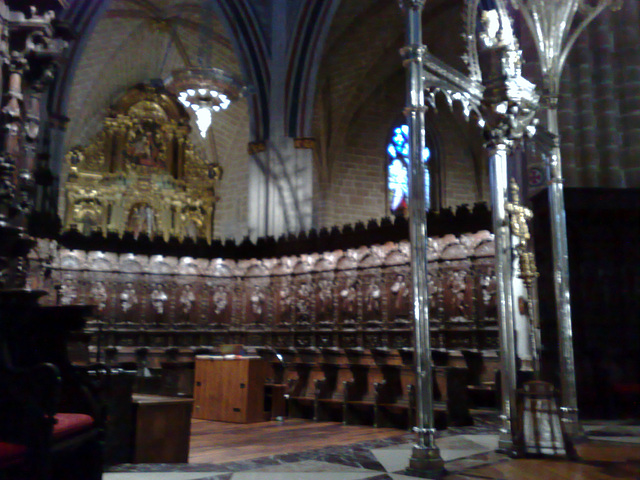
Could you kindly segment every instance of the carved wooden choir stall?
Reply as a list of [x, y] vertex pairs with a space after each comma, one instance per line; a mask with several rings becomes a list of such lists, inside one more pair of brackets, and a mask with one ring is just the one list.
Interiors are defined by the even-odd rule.
[[[349, 249], [261, 259], [202, 258], [140, 255], [64, 249], [55, 242], [41, 241], [32, 254], [32, 282], [57, 291], [60, 304], [95, 303], [96, 314], [87, 331], [92, 332], [93, 353], [110, 365], [136, 370], [136, 392], [198, 396], [198, 377], [193, 389], [195, 356], [217, 354], [222, 344], [239, 344], [254, 348], [272, 367], [263, 380], [276, 403], [286, 396], [289, 415], [326, 420], [406, 427], [412, 425], [415, 383], [413, 369], [408, 242], [402, 241]], [[468, 423], [470, 406], [496, 406], [495, 371], [498, 367], [493, 237], [487, 230], [473, 234], [430, 238], [429, 245], [432, 338], [436, 368], [436, 393], [439, 426]], [[45, 260], [53, 272], [47, 280], [38, 274]]]

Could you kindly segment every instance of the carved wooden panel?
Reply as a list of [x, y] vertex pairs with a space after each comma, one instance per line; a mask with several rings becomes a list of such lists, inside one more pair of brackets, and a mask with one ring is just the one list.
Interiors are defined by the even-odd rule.
[[[412, 293], [408, 243], [403, 242], [354, 250], [262, 260], [211, 260], [59, 250], [51, 257], [51, 294], [60, 304], [92, 303], [109, 343], [124, 346], [169, 346], [190, 347], [249, 342], [283, 348], [406, 348], [412, 345]], [[492, 236], [486, 232], [462, 237], [447, 236], [429, 240], [428, 256], [429, 315], [433, 346], [441, 348], [497, 348], [496, 288]], [[33, 275], [42, 275], [43, 268], [40, 264]]]

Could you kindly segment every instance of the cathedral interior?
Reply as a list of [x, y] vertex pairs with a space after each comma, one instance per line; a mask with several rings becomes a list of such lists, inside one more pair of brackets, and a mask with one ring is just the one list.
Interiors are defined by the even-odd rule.
[[[527, 478], [522, 470], [470, 471], [496, 461], [495, 450], [510, 458], [543, 458], [535, 470], [544, 477], [544, 458], [562, 456], [579, 465], [595, 435], [611, 424], [619, 446], [638, 444], [640, 411], [640, 2], [621, 0], [0, 0], [0, 119], [0, 479], [241, 479], [259, 465], [198, 467], [194, 433], [207, 420], [239, 423], [304, 421], [396, 429], [396, 437], [367, 444], [373, 463], [356, 470], [357, 448], [322, 445], [344, 460], [297, 478], [291, 473], [252, 474], [261, 479], [326, 478]], [[187, 429], [175, 425], [157, 436], [174, 437], [177, 458], [131, 439], [145, 411], [185, 412]], [[548, 473], [549, 478], [639, 478], [640, 451], [625, 449], [623, 473]], [[232, 388], [229, 378], [240, 379], [247, 408], [223, 411]], [[463, 455], [449, 455], [462, 437], [475, 446]], [[403, 456], [397, 465], [386, 448]]]

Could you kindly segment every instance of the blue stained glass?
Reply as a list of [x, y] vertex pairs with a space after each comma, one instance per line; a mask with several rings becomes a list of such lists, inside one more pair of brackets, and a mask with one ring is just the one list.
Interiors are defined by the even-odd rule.
[[[387, 147], [388, 159], [388, 181], [389, 203], [392, 214], [395, 214], [406, 212], [409, 200], [409, 188], [408, 181], [410, 162], [409, 135], [409, 129], [408, 125], [403, 125], [395, 128], [390, 142]], [[427, 208], [429, 208], [429, 193], [430, 181], [428, 169], [425, 169], [425, 199]], [[426, 146], [423, 152], [423, 159], [426, 165], [430, 157], [430, 151]]]

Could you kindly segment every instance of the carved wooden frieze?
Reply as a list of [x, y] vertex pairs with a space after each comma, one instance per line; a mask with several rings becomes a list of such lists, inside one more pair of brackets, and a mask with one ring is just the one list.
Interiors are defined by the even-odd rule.
[[[64, 250], [52, 245], [45, 245], [52, 297], [62, 304], [94, 303], [96, 316], [116, 344], [138, 345], [138, 341], [180, 346], [254, 341], [278, 347], [319, 348], [403, 348], [411, 345], [413, 323], [411, 314], [412, 292], [408, 242], [400, 242], [353, 250], [259, 260], [198, 259]], [[430, 324], [434, 345], [443, 348], [485, 348], [496, 343], [496, 287], [492, 237], [487, 231], [474, 234], [430, 239], [428, 251], [428, 279]], [[40, 267], [34, 274], [43, 275]]]

